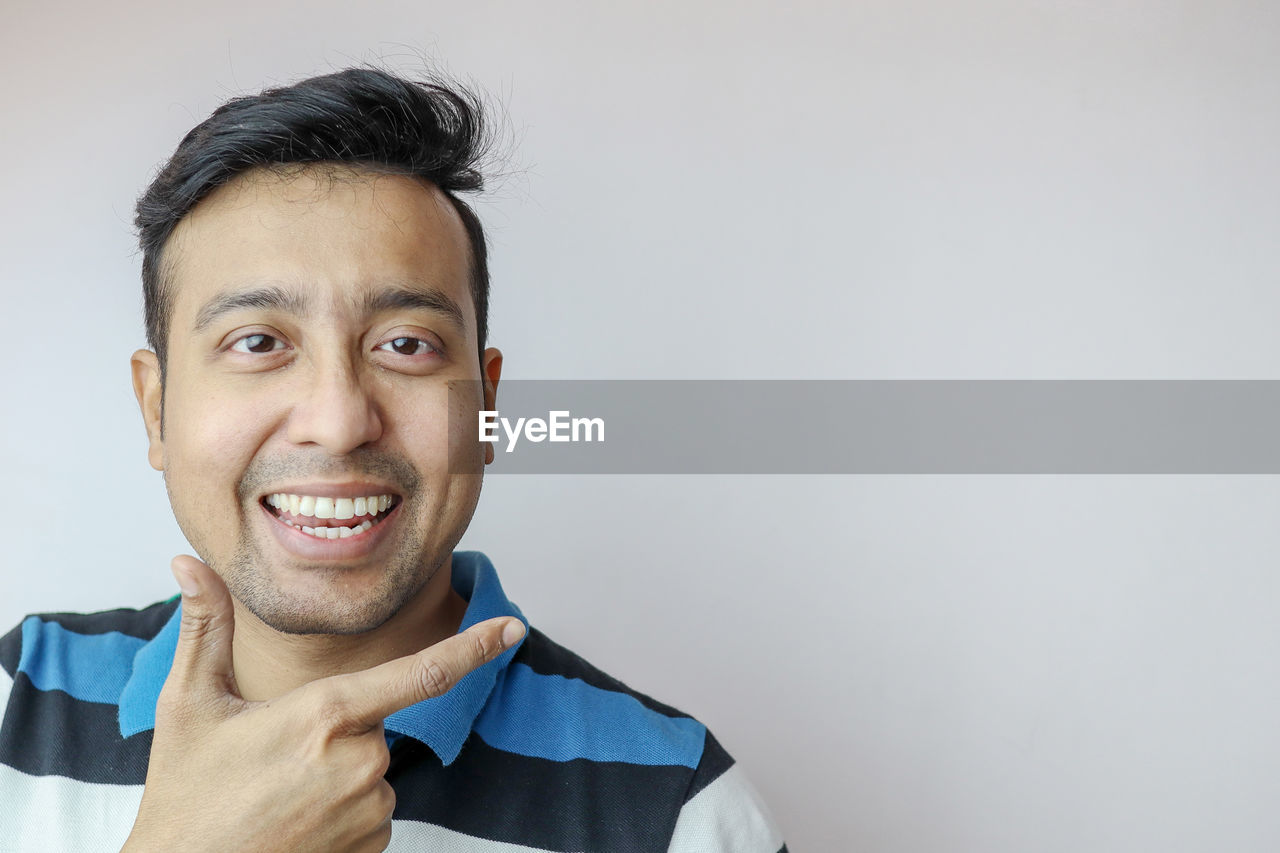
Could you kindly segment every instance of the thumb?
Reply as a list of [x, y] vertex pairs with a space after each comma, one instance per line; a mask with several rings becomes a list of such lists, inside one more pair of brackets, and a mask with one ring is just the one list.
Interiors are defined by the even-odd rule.
[[220, 577], [202, 561], [187, 555], [179, 555], [172, 560], [171, 570], [182, 592], [179, 637], [168, 681], [184, 691], [217, 693], [223, 695], [234, 690], [232, 643], [234, 632], [234, 615], [230, 593]]

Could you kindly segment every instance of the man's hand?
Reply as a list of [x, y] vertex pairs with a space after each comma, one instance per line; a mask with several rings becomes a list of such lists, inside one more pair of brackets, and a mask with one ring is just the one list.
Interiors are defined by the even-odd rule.
[[267, 702], [248, 702], [238, 695], [232, 665], [233, 612], [230, 594], [217, 574], [195, 558], [183, 556], [174, 559], [174, 572], [184, 590], [180, 633], [173, 665], [157, 704], [154, 738], [142, 802], [124, 853], [151, 851], [383, 851], [390, 840], [394, 793], [383, 777], [391, 760], [384, 738], [382, 719], [398, 710], [446, 692], [467, 673], [498, 655], [523, 637], [524, 625], [514, 618], [491, 619], [413, 655], [359, 672], [320, 679]]

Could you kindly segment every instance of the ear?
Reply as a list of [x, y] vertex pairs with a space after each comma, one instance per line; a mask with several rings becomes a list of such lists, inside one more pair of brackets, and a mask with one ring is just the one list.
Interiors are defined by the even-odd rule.
[[137, 350], [131, 358], [132, 381], [135, 393], [141, 412], [149, 441], [148, 460], [154, 470], [164, 471], [164, 457], [162, 427], [162, 405], [163, 393], [158, 360], [154, 352], [147, 350]]
[[[496, 391], [500, 377], [503, 359], [502, 353], [497, 348], [487, 348], [483, 355], [482, 362], [484, 410], [491, 411], [496, 410]], [[494, 443], [487, 443], [485, 449], [485, 464], [491, 464], [495, 458]]]

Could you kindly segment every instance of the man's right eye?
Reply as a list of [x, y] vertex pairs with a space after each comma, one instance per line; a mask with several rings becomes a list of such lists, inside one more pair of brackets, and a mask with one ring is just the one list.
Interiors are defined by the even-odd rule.
[[245, 336], [233, 343], [230, 349], [244, 353], [261, 354], [273, 351], [282, 347], [284, 342], [270, 335], [258, 333]]

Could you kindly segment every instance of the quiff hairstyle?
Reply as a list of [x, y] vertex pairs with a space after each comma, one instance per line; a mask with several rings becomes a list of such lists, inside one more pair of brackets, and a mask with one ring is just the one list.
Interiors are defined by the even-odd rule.
[[145, 325], [148, 343], [157, 355], [163, 383], [174, 295], [163, 252], [176, 225], [207, 195], [243, 173], [259, 168], [280, 169], [314, 163], [333, 163], [422, 179], [442, 190], [462, 220], [470, 245], [470, 287], [476, 313], [479, 355], [486, 344], [489, 281], [485, 235], [477, 215], [456, 193], [480, 191], [485, 181], [479, 167], [488, 150], [489, 135], [479, 94], [439, 75], [425, 82], [413, 82], [380, 70], [356, 67], [226, 102], [187, 134], [137, 202], [135, 219], [141, 251]]

